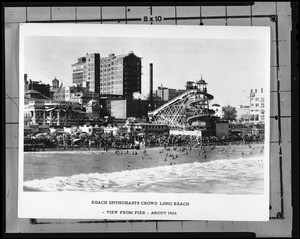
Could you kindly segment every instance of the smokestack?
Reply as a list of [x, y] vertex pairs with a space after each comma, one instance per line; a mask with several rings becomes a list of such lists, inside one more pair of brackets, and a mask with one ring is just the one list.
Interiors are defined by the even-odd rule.
[[150, 111], [154, 110], [153, 109], [153, 63], [150, 63]]
[[162, 101], [164, 101], [164, 91], [162, 83], [161, 84], [161, 88], [162, 92], [161, 97], [162, 95]]

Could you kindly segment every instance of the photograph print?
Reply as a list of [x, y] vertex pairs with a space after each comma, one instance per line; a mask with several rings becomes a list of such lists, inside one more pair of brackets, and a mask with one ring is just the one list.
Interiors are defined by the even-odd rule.
[[140, 26], [62, 24], [54, 26], [39, 24], [24, 24], [21, 32], [20, 71], [20, 96], [22, 104], [20, 116], [20, 144], [19, 193], [33, 196], [47, 193], [60, 196], [70, 193], [94, 195], [125, 195], [140, 195], [142, 201], [145, 195], [170, 195], [188, 198], [204, 196], [221, 197], [261, 197], [267, 205], [268, 196], [269, 154], [269, 100], [270, 68], [269, 29], [244, 27]]

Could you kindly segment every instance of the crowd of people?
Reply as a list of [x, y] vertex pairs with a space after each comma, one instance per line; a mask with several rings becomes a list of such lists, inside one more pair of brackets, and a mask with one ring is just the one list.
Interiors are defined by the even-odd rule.
[[43, 145], [43, 148], [58, 149], [74, 149], [79, 148], [88, 149], [95, 148], [102, 149], [106, 151], [110, 148], [119, 149], [139, 149], [145, 147], [156, 147], [179, 146], [186, 145], [192, 147], [196, 147], [200, 145], [215, 145], [238, 144], [242, 144], [254, 142], [263, 142], [263, 137], [252, 135], [251, 136], [245, 135], [242, 136], [238, 135], [223, 137], [209, 136], [203, 137], [188, 135], [172, 135], [167, 133], [161, 134], [156, 134], [152, 133], [148, 134], [139, 134], [135, 135], [131, 134], [119, 135], [115, 135], [108, 133], [99, 133], [99, 132], [90, 134], [82, 132], [83, 133], [75, 133], [71, 134], [67, 133], [59, 133], [55, 132], [50, 134], [46, 133], [32, 134], [24, 138], [24, 145], [32, 145], [36, 144]]

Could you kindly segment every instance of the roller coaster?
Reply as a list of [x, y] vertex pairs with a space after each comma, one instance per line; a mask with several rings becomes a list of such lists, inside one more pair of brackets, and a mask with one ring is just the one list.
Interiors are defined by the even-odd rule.
[[149, 118], [150, 122], [160, 124], [168, 124], [171, 130], [207, 130], [207, 119], [215, 113], [213, 109], [209, 109], [209, 103], [214, 97], [210, 94], [207, 93], [207, 84], [202, 78], [196, 82], [188, 81], [186, 84], [186, 92], [169, 101], [160, 107], [148, 113]]

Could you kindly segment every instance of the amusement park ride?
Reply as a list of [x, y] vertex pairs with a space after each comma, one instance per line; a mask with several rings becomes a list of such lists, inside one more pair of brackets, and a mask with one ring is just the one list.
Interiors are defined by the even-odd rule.
[[158, 108], [153, 111], [148, 113], [149, 118], [150, 122], [160, 124], [166, 124], [170, 126], [170, 130], [206, 130], [208, 126], [208, 122], [211, 117], [215, 112], [211, 109], [209, 109], [209, 103], [214, 97], [210, 94], [207, 93], [207, 84], [202, 78], [196, 82], [188, 81], [186, 84], [186, 92], [180, 95]]

